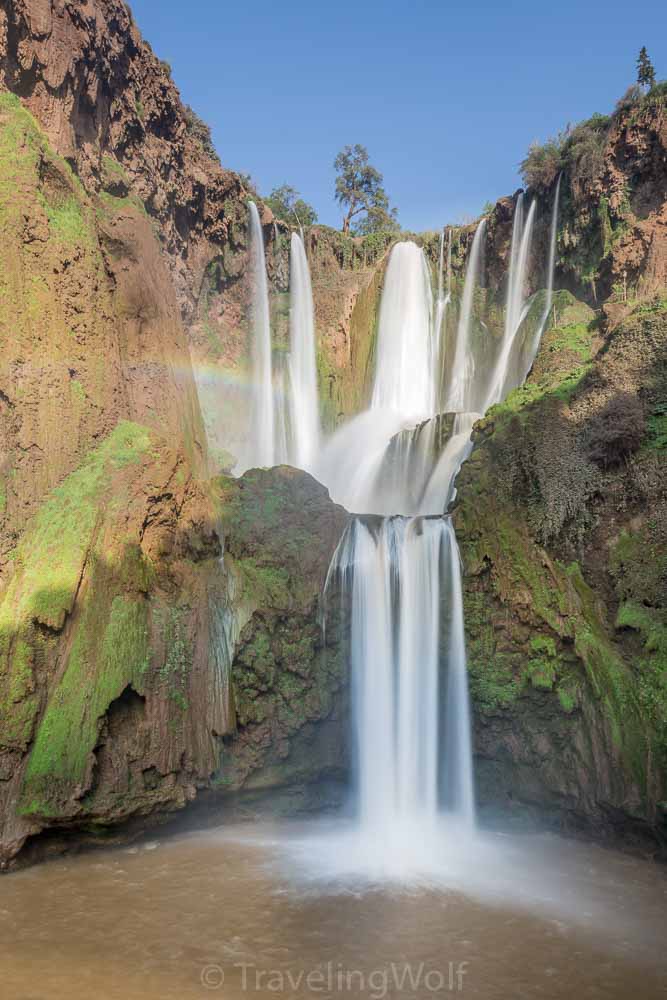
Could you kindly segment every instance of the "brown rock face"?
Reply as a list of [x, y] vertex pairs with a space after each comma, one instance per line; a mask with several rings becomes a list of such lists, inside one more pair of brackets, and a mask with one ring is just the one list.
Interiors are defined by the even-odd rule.
[[119, 0], [12, 0], [0, 13], [0, 80], [23, 100], [43, 127], [55, 151], [71, 163], [89, 192], [104, 187], [105, 155], [123, 166], [131, 192], [138, 196], [161, 227], [163, 243], [168, 250], [179, 304], [184, 316], [191, 316], [205, 266], [214, 255], [207, 244], [234, 244], [233, 227], [239, 201], [245, 193], [237, 175], [225, 170], [204, 150], [165, 64], [160, 62], [138, 32], [127, 5]]
[[52, 150], [41, 128], [13, 94], [0, 94], [0, 235], [2, 242], [0, 325], [4, 346], [0, 367], [0, 397], [5, 416], [0, 429], [1, 478], [4, 500], [0, 514], [1, 566], [36, 505], [123, 418], [166, 432], [173, 442], [182, 444], [194, 468], [202, 471], [206, 462], [204, 436], [187, 346], [169, 273], [147, 216], [136, 198], [88, 195], [66, 162]]

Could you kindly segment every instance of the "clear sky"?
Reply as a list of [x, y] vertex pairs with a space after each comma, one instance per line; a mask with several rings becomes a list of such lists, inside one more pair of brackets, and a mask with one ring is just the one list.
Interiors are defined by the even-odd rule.
[[640, 45], [646, 45], [660, 80], [667, 77], [667, 0], [574, 0], [488, 3], [477, 0], [335, 0], [130, 0], [136, 21], [158, 56], [169, 61], [182, 96], [212, 127], [214, 140], [224, 165], [251, 175], [262, 195], [284, 182], [292, 185], [317, 209], [321, 221], [338, 227], [341, 215], [333, 199], [335, 154], [346, 144], [360, 143], [368, 147], [372, 162], [384, 173], [386, 188], [404, 229], [425, 230], [478, 215], [485, 203], [519, 187], [518, 164], [531, 141], [543, 139], [597, 111], [606, 114], [635, 78], [635, 64]]

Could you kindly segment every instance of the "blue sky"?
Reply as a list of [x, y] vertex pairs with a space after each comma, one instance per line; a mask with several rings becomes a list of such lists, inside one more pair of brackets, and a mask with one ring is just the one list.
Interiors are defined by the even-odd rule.
[[340, 225], [340, 213], [333, 199], [335, 154], [346, 144], [366, 144], [373, 162], [384, 173], [386, 189], [405, 229], [429, 229], [477, 215], [486, 201], [514, 191], [519, 184], [518, 164], [532, 140], [540, 140], [597, 111], [606, 113], [634, 80], [637, 50], [645, 43], [660, 79], [667, 77], [667, 2], [655, 0], [619, 3], [614, 0], [574, 0], [493, 3], [422, 0], [272, 0], [130, 0], [136, 21], [158, 56], [169, 61], [182, 96], [212, 127], [214, 140], [225, 166], [251, 174], [262, 194], [287, 181], [315, 206], [323, 223]]

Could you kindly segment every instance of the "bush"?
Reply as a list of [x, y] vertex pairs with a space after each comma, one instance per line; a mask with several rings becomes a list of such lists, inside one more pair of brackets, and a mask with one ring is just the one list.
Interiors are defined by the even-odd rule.
[[599, 179], [604, 169], [604, 154], [610, 119], [595, 115], [592, 119], [577, 126], [569, 133], [564, 143], [562, 157], [570, 178], [571, 188], [576, 198], [581, 195]]
[[605, 470], [619, 465], [640, 447], [646, 435], [646, 423], [642, 404], [637, 396], [627, 393], [619, 393], [589, 423], [587, 430], [587, 449], [590, 460]]
[[292, 226], [296, 223], [302, 226], [309, 226], [317, 222], [317, 214], [314, 208], [304, 201], [296, 190], [289, 185], [285, 184], [275, 189], [264, 200], [275, 216]]
[[527, 155], [520, 165], [520, 171], [526, 186], [535, 191], [545, 191], [550, 189], [563, 167], [562, 156], [562, 141], [560, 136], [554, 139], [549, 139], [543, 146], [536, 142], [531, 144]]
[[185, 105], [185, 110], [186, 130], [191, 136], [198, 141], [205, 153], [216, 162], [220, 165], [220, 158], [214, 146], [210, 127], [203, 120], [189, 105]]

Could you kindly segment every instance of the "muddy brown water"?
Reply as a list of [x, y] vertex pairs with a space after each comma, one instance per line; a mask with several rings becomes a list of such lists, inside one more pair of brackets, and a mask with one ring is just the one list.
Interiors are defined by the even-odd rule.
[[[655, 863], [548, 835], [489, 836], [483, 859], [476, 865], [474, 857], [440, 881], [427, 878], [407, 883], [374, 881], [342, 873], [335, 835], [318, 839], [319, 830], [290, 826], [278, 829], [247, 827], [185, 835], [53, 861], [0, 878], [0, 997], [9, 1000], [174, 1000], [262, 997], [423, 1000], [431, 997], [516, 998], [651, 1000], [667, 996], [667, 872]], [[337, 874], [322, 877], [320, 861], [326, 857]]]

